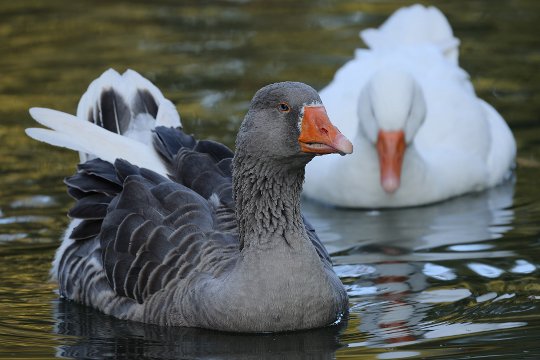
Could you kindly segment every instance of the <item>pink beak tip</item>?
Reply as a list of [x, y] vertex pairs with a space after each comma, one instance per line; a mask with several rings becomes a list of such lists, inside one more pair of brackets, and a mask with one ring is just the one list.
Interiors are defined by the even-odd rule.
[[353, 151], [353, 146], [351, 142], [343, 135], [342, 136], [341, 132], [336, 140], [336, 149], [339, 150], [339, 151], [342, 156], [347, 154], [351, 154]]
[[382, 179], [381, 184], [386, 193], [394, 193], [399, 188], [400, 184], [399, 180], [397, 178], [393, 177], [389, 177]]

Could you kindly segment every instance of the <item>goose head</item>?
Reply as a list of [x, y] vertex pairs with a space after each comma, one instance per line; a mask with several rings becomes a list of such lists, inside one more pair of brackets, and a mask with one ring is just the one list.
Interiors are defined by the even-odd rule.
[[274, 234], [287, 234], [288, 243], [305, 243], [307, 238], [303, 221], [300, 214], [300, 198], [304, 177], [305, 167], [315, 156], [336, 153], [343, 154], [352, 153], [352, 145], [329, 120], [318, 94], [314, 89], [302, 83], [294, 82], [286, 82], [268, 85], [256, 93], [237, 135], [236, 150], [233, 160], [233, 196], [235, 200], [237, 222], [242, 246], [248, 248], [254, 244], [273, 244]]
[[393, 68], [385, 68], [375, 73], [368, 82], [360, 94], [358, 106], [359, 132], [370, 141], [377, 150], [380, 172], [380, 183], [385, 192], [393, 193], [400, 187], [402, 164], [407, 148], [412, 142], [426, 115], [426, 103], [421, 87], [411, 74], [404, 70]]
[[274, 159], [282, 163], [293, 162], [303, 166], [315, 156], [334, 153], [344, 155], [352, 152], [352, 144], [330, 121], [318, 93], [311, 87], [305, 84], [297, 82], [283, 82], [268, 85], [259, 90], [253, 98], [249, 109], [238, 133], [236, 144], [237, 152], [248, 154], [259, 159]]

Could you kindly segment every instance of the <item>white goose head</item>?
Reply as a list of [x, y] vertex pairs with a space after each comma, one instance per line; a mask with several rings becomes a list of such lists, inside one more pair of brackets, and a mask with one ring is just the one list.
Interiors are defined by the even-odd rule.
[[378, 155], [380, 168], [380, 180], [382, 188], [388, 193], [392, 193], [399, 189], [402, 164], [406, 148], [412, 141], [425, 118], [426, 110], [426, 104], [424, 96], [419, 84], [409, 73], [403, 70], [394, 68], [385, 68], [375, 73], [360, 94], [358, 107], [359, 131], [376, 147]]

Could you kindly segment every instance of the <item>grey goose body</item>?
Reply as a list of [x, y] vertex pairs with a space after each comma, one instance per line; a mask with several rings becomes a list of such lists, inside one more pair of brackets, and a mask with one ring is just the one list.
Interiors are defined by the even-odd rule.
[[[300, 197], [306, 164], [316, 155], [352, 152], [351, 145], [329, 121], [316, 91], [304, 84], [291, 82], [272, 84], [258, 91], [239, 130], [234, 154], [226, 146], [212, 141], [198, 140], [182, 131], [178, 115], [172, 112], [170, 104], [152, 84], [132, 71], [121, 76], [111, 69], [91, 85], [79, 104], [77, 118], [47, 109], [32, 109], [31, 114], [40, 123], [52, 129], [28, 129], [27, 133], [38, 140], [79, 150], [83, 161], [75, 174], [65, 180], [69, 194], [77, 201], [69, 213], [72, 220], [55, 258], [52, 274], [58, 281], [61, 296], [92, 307], [119, 318], [166, 326], [186, 326], [238, 332], [277, 332], [321, 327], [334, 323], [347, 312], [348, 298], [323, 245], [300, 211]], [[81, 133], [80, 125], [89, 130]]]

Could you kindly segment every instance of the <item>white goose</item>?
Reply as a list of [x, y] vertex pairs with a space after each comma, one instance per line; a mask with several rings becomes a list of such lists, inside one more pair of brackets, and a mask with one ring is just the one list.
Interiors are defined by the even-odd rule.
[[453, 37], [452, 30], [445, 16], [437, 8], [414, 5], [397, 11], [378, 29], [368, 29], [361, 32], [361, 36], [370, 49], [357, 49], [354, 58], [338, 70], [332, 82], [319, 93], [331, 118], [346, 136], [353, 139], [355, 151], [351, 156], [343, 157], [328, 156], [316, 158], [307, 166], [304, 194], [311, 198], [341, 207], [395, 207], [428, 204], [496, 185], [509, 177], [515, 160], [516, 144], [509, 127], [493, 107], [477, 97], [467, 74], [458, 64], [458, 50], [459, 40]]

